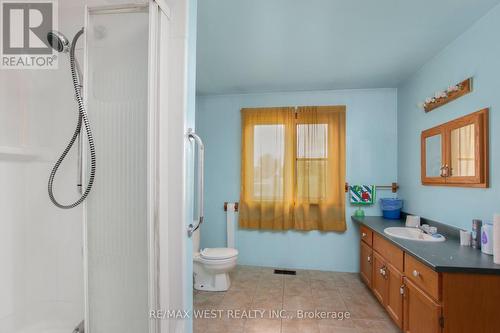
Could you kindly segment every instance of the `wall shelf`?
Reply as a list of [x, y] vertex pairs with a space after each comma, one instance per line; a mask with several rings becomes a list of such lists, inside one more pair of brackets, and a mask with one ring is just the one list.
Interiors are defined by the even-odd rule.
[[472, 92], [472, 78], [468, 78], [455, 86], [459, 89], [447, 92], [445, 97], [438, 98], [434, 98], [434, 100], [428, 104], [424, 104], [424, 109], [426, 113], [429, 112], [461, 97]]
[[51, 154], [50, 155], [46, 148], [19, 147], [13, 146], [0, 146], [0, 160], [30, 161], [33, 160], [47, 160]]

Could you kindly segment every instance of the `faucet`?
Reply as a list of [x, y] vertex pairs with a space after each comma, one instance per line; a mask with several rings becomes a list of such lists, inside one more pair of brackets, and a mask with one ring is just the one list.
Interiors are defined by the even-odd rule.
[[437, 228], [428, 224], [424, 224], [416, 227], [419, 229], [424, 233], [431, 235], [431, 236], [437, 233]]

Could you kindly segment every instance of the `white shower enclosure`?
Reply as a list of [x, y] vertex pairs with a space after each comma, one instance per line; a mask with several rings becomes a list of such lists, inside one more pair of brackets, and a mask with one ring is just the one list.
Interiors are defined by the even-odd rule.
[[[69, 38], [84, 25], [84, 34], [77, 44], [76, 56], [82, 64], [84, 100], [93, 132], [97, 156], [96, 178], [91, 192], [83, 204], [71, 210], [62, 210], [52, 205], [47, 194], [47, 182], [50, 170], [67, 143], [76, 123], [78, 109], [74, 100], [67, 54], [59, 53], [59, 70], [0, 71], [0, 333], [71, 333], [81, 323], [87, 333], [189, 333], [193, 327], [190, 318], [151, 318], [149, 314], [164, 310], [190, 310], [192, 306], [192, 246], [186, 229], [193, 218], [193, 144], [187, 137], [188, 129], [194, 127], [194, 23], [196, 19], [196, 0], [59, 0], [59, 30]], [[80, 195], [76, 190], [78, 155], [75, 147], [62, 165], [54, 184], [55, 196], [65, 203]], [[84, 185], [89, 169], [87, 138], [83, 135], [82, 166]]]
[[[149, 316], [159, 310], [189, 310], [192, 302], [190, 271], [191, 261], [186, 249], [190, 248], [184, 221], [189, 212], [186, 170], [189, 142], [185, 134], [188, 124], [183, 102], [179, 103], [177, 111], [171, 82], [175, 76], [171, 74], [176, 45], [171, 44], [171, 11], [166, 2], [151, 0], [147, 3], [110, 6], [91, 6], [86, 9], [85, 81], [84, 94], [97, 146], [97, 176], [93, 191], [84, 205], [85, 319], [86, 333], [119, 333], [189, 332], [190, 322], [179, 318], [153, 318]], [[175, 196], [181, 198], [174, 213], [169, 211]]]
[[149, 320], [144, 314], [155, 299], [149, 288], [149, 276], [154, 274], [154, 263], [148, 259], [155, 256], [154, 249], [149, 247], [155, 236], [149, 231], [155, 229], [154, 215], [150, 211], [154, 205], [153, 176], [156, 172], [154, 156], [148, 149], [148, 144], [155, 144], [155, 128], [150, 122], [156, 112], [154, 105], [150, 106], [148, 91], [155, 83], [148, 70], [150, 45], [149, 30], [150, 9], [148, 5], [88, 8], [86, 25], [85, 68], [86, 83], [84, 89], [95, 141], [99, 142], [97, 151], [98, 179], [89, 198], [84, 205], [86, 280], [86, 324], [88, 332], [148, 332]]

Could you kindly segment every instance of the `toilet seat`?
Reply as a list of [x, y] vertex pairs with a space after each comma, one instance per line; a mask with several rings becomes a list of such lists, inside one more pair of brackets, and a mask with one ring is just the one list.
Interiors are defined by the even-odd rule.
[[211, 260], [220, 260], [229, 259], [237, 256], [239, 252], [235, 249], [231, 248], [204, 248], [200, 253], [201, 258]]

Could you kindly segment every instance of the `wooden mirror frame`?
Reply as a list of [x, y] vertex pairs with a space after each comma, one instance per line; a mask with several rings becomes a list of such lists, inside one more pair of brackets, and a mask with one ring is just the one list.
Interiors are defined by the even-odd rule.
[[[485, 188], [489, 187], [489, 109], [486, 108], [424, 131], [421, 134], [421, 180], [423, 185], [451, 186], [462, 187], [472, 187]], [[450, 175], [451, 155], [451, 134], [452, 130], [473, 124], [474, 128], [475, 147], [474, 151], [475, 157], [475, 176], [461, 176], [457, 177]], [[440, 177], [429, 177], [426, 173], [426, 139], [436, 135], [441, 135], [441, 159], [442, 172]]]

